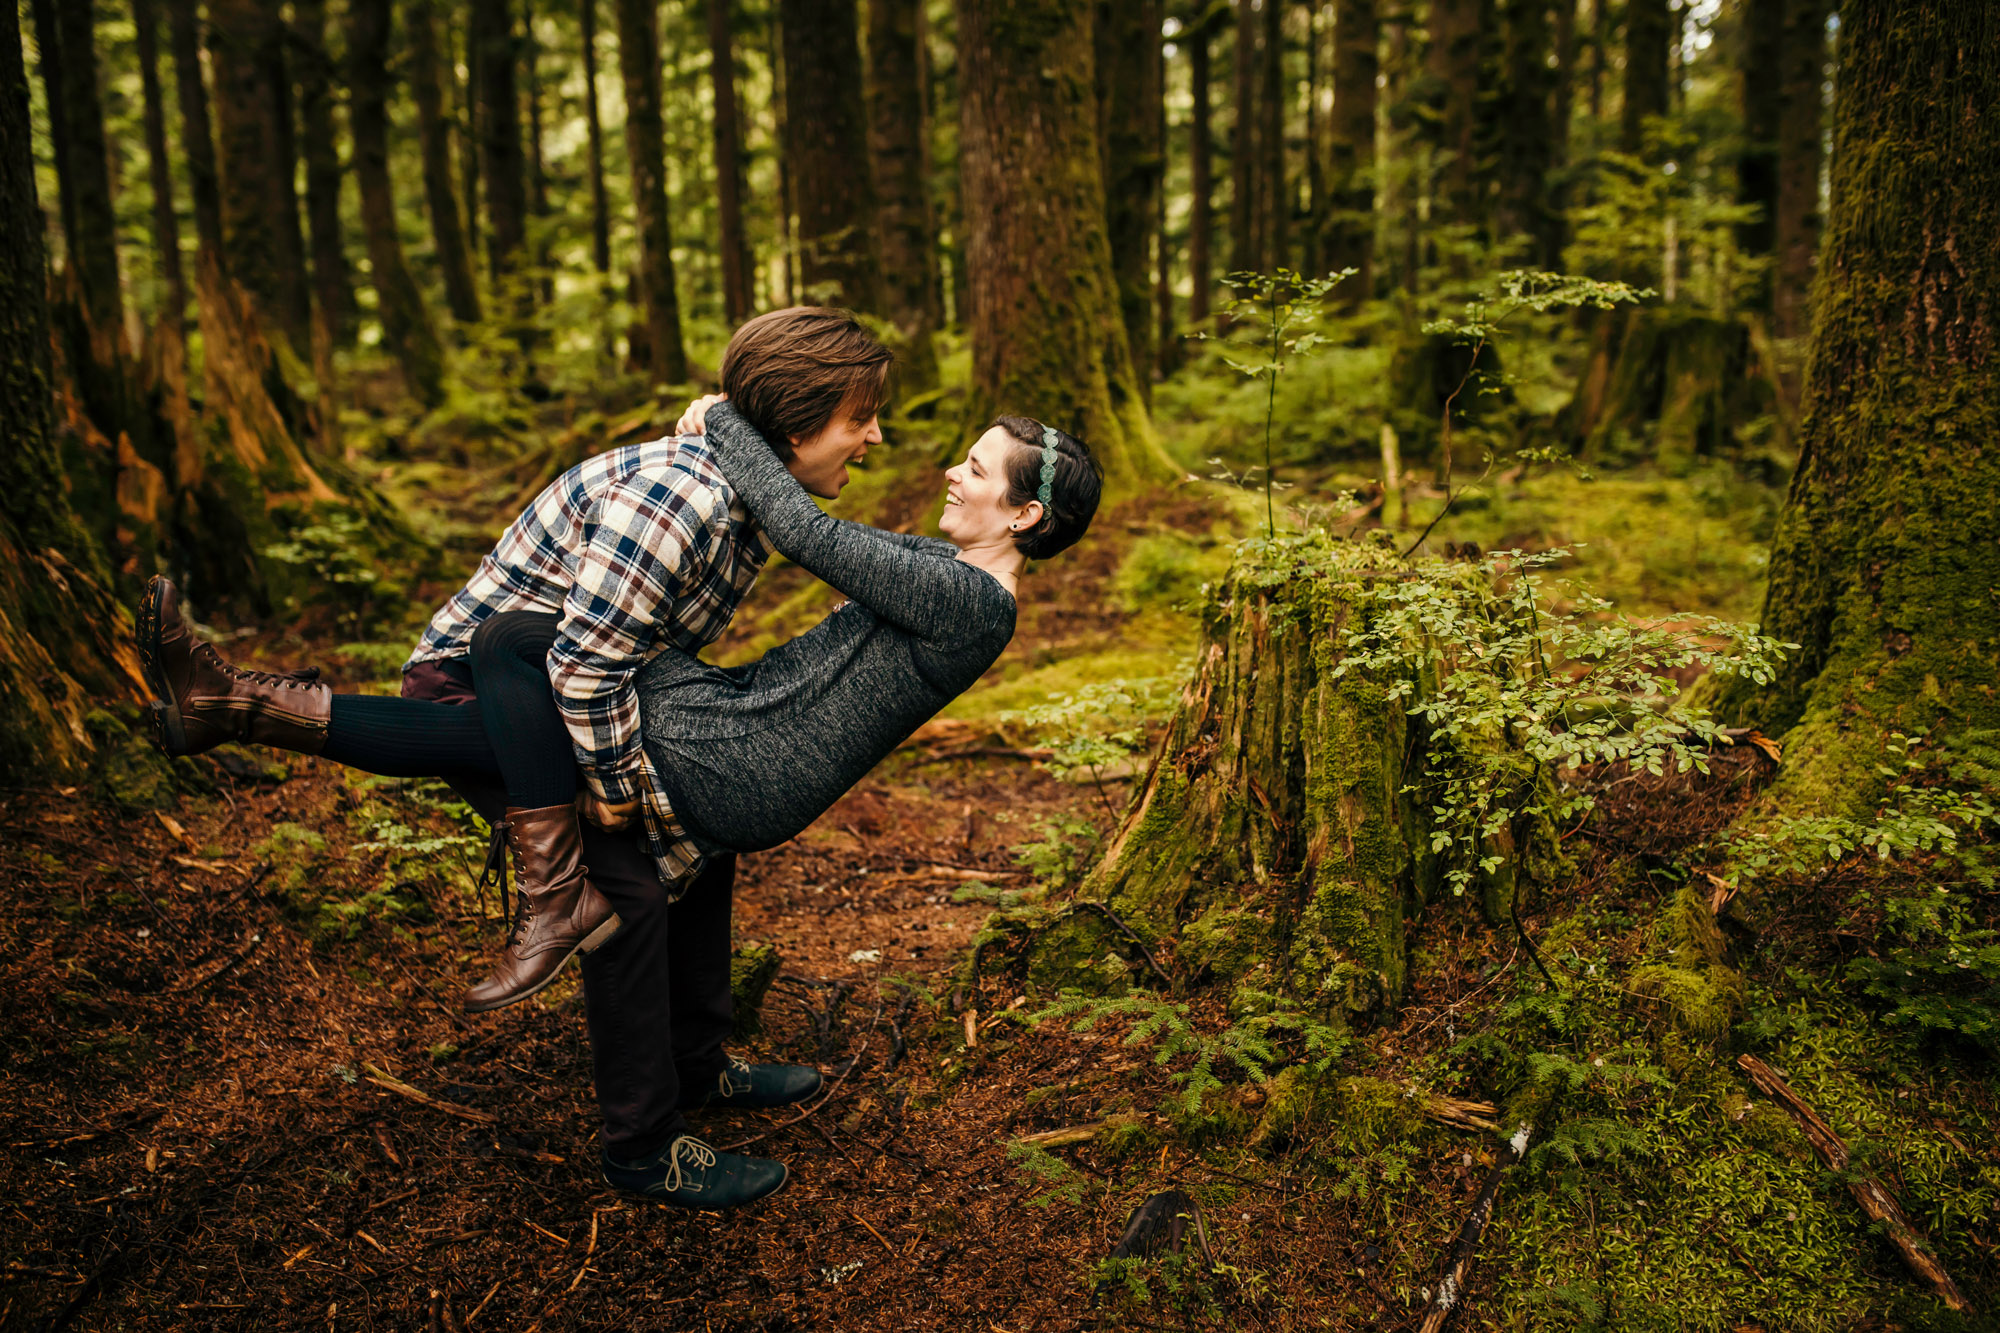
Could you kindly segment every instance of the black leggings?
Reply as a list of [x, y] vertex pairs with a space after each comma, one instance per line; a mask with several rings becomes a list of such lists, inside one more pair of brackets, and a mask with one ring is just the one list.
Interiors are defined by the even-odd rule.
[[503, 784], [508, 805], [529, 810], [570, 803], [579, 791], [575, 751], [551, 689], [545, 662], [561, 623], [555, 614], [513, 611], [488, 618], [471, 637], [468, 659], [478, 707], [374, 695], [335, 694], [323, 757], [381, 776], [438, 778]]

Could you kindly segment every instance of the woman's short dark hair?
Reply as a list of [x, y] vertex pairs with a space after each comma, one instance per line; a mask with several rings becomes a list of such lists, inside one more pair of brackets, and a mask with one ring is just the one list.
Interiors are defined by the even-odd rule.
[[[1029, 559], [1047, 559], [1070, 547], [1085, 534], [1099, 504], [1102, 488], [1102, 473], [1088, 446], [1081, 440], [1058, 429], [1054, 433], [1057, 453], [1049, 500], [1038, 523], [1014, 535], [1015, 544]], [[1015, 414], [996, 417], [993, 425], [1007, 432], [1021, 447], [1015, 449], [1006, 463], [1009, 505], [1022, 505], [1037, 498], [1040, 490], [1044, 424]]]
[[740, 327], [725, 350], [720, 367], [721, 386], [746, 421], [764, 435], [781, 457], [790, 458], [792, 437], [808, 438], [822, 431], [841, 410], [859, 422], [877, 414], [886, 403], [893, 354], [849, 312], [825, 307], [791, 307], [758, 315]]

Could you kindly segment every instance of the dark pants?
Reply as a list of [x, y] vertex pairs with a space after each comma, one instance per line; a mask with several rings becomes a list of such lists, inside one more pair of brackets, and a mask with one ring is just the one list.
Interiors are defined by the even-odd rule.
[[[677, 1107], [685, 1087], [691, 1101], [713, 1086], [724, 1065], [723, 1046], [732, 1026], [730, 979], [731, 917], [735, 856], [713, 857], [679, 901], [669, 904], [653, 862], [630, 833], [607, 833], [583, 823], [583, 857], [591, 882], [607, 897], [621, 918], [621, 928], [611, 940], [582, 960], [587, 1022], [606, 1153], [625, 1161], [644, 1156], [687, 1130]], [[474, 702], [470, 671], [460, 661], [421, 664], [403, 677], [404, 696], [460, 704]], [[489, 823], [501, 818], [507, 798], [499, 783], [458, 781], [452, 785]]]

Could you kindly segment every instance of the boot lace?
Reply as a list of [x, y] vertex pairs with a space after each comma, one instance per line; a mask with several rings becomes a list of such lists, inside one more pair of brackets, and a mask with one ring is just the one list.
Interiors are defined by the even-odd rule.
[[749, 1092], [752, 1087], [752, 1070], [749, 1064], [738, 1057], [730, 1056], [725, 1067], [718, 1076], [718, 1086], [721, 1096], [727, 1098], [739, 1092]]
[[677, 1192], [685, 1188], [691, 1192], [700, 1192], [703, 1184], [684, 1175], [683, 1156], [697, 1169], [705, 1173], [716, 1164], [716, 1153], [701, 1141], [691, 1136], [682, 1135], [674, 1140], [669, 1151], [668, 1173], [663, 1184], [666, 1192]]
[[212, 645], [204, 642], [195, 649], [196, 653], [205, 656], [209, 663], [230, 677], [248, 684], [276, 687], [288, 689], [313, 687], [319, 683], [320, 668], [308, 667], [281, 673], [246, 669], [237, 666], [221, 656]]

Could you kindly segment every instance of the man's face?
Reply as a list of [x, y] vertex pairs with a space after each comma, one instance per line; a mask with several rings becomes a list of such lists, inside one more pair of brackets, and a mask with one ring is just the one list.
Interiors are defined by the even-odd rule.
[[786, 467], [809, 493], [828, 499], [836, 498], [849, 480], [848, 465], [861, 461], [870, 446], [882, 441], [878, 416], [872, 413], [864, 419], [856, 420], [844, 411], [837, 411], [832, 420], [814, 436], [792, 436], [793, 455]]

